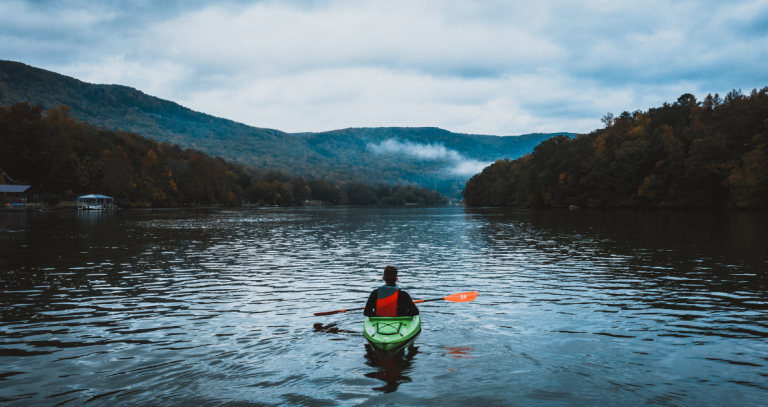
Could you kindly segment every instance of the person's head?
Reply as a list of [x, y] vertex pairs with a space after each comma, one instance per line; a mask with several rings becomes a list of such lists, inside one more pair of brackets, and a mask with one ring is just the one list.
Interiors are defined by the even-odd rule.
[[394, 284], [398, 280], [397, 276], [397, 272], [398, 272], [396, 268], [392, 266], [388, 266], [384, 268], [383, 280], [388, 284]]

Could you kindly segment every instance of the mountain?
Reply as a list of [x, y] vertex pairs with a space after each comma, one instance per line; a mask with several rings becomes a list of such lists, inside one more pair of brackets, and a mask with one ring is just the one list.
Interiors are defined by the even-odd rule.
[[[22, 183], [35, 186], [35, 191], [46, 204], [56, 205], [62, 197], [71, 202], [78, 193], [107, 193], [121, 207], [169, 207], [211, 205], [239, 206], [245, 202], [262, 205], [301, 206], [310, 201], [319, 201], [324, 205], [383, 205], [392, 206], [449, 204], [449, 199], [434, 191], [410, 185], [393, 187], [356, 183], [334, 185], [323, 179], [306, 180], [302, 177], [294, 177], [279, 171], [260, 171], [191, 149], [182, 149], [177, 145], [157, 142], [134, 133], [113, 132], [73, 118], [68, 107], [59, 105], [43, 113], [41, 106], [24, 102], [0, 108], [0, 182]], [[15, 180], [7, 174], [18, 174]]]
[[292, 134], [272, 129], [254, 127], [194, 111], [176, 103], [151, 96], [127, 86], [89, 84], [73, 78], [13, 61], [0, 61], [0, 105], [10, 105], [21, 102], [40, 105], [46, 110], [57, 105], [67, 105], [75, 118], [115, 131], [122, 130], [192, 149], [254, 167], [278, 169], [307, 177], [352, 182], [418, 183], [457, 198], [465, 181], [486, 164], [504, 158], [516, 158], [529, 152], [542, 141], [559, 134], [574, 135], [570, 133], [533, 134], [505, 137], [454, 133], [437, 128], [354, 128], [318, 133], [304, 133]]

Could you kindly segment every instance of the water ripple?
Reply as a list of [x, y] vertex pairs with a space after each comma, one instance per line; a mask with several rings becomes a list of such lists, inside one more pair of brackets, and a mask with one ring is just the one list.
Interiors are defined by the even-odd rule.
[[[13, 405], [90, 404], [178, 404], [215, 405], [251, 402], [263, 405], [409, 404], [424, 405], [565, 403], [569, 404], [760, 405], [768, 372], [768, 293], [768, 219], [761, 213], [718, 213], [607, 211], [529, 211], [451, 208], [272, 208], [261, 210], [127, 211], [110, 214], [40, 213], [0, 214], [0, 358], [0, 401]], [[361, 313], [347, 313], [319, 319], [312, 312], [361, 306], [388, 263], [399, 267], [401, 285], [415, 298], [432, 298], [468, 290], [481, 291], [478, 300], [464, 304], [430, 303], [421, 307], [425, 327], [412, 348], [392, 357], [378, 354], [364, 343]]]

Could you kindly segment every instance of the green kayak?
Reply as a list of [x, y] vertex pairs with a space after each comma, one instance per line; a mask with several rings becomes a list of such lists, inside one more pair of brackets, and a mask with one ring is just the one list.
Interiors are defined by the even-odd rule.
[[382, 350], [390, 350], [405, 345], [419, 333], [421, 328], [421, 321], [420, 316], [406, 316], [402, 317], [366, 317], [364, 324], [364, 335], [373, 346]]

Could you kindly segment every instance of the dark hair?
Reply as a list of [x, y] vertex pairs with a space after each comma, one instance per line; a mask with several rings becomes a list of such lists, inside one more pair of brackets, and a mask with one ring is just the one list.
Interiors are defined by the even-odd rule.
[[398, 272], [396, 268], [392, 266], [387, 266], [384, 270], [384, 279], [387, 284], [394, 284], [397, 278], [397, 272]]

